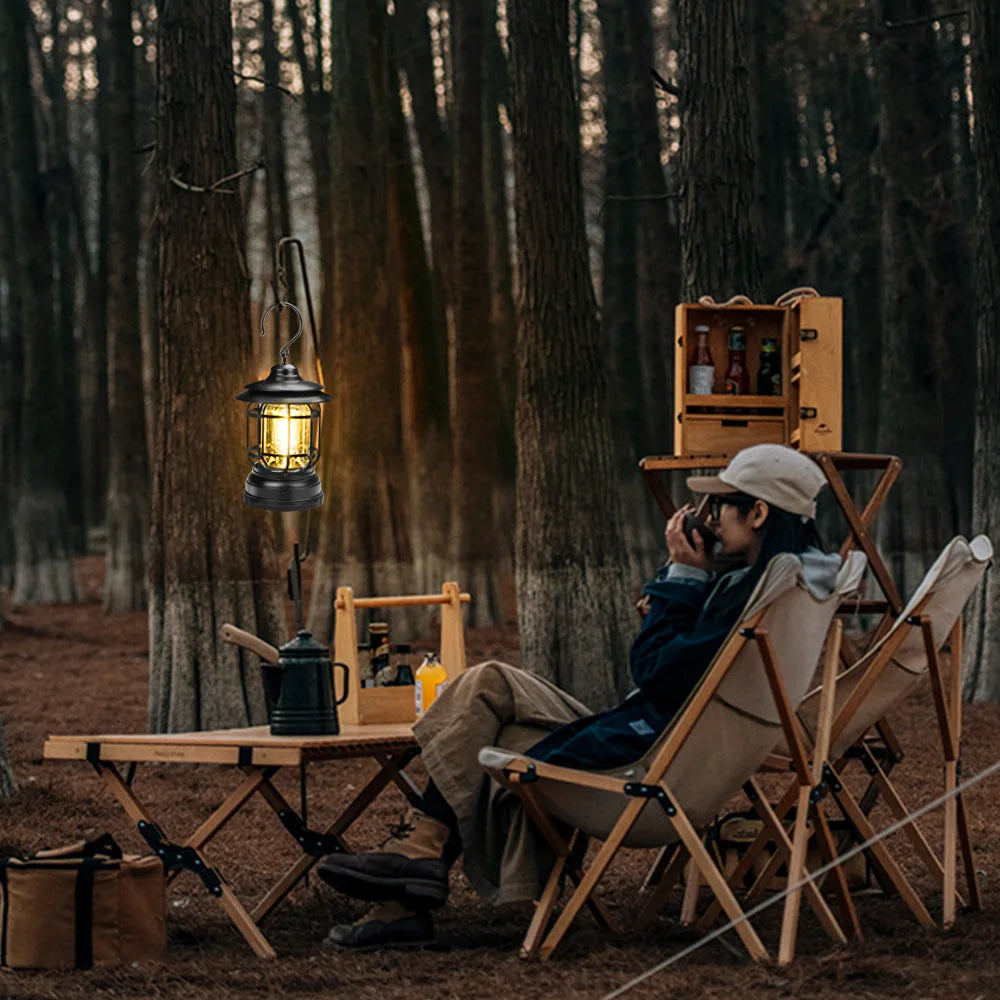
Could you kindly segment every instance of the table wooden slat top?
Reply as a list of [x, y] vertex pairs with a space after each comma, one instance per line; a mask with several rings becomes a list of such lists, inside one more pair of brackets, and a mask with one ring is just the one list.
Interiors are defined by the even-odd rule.
[[411, 723], [343, 725], [338, 735], [274, 736], [267, 726], [166, 734], [118, 734], [50, 735], [44, 744], [43, 758], [56, 760], [98, 760], [124, 762], [170, 762], [267, 765], [286, 766], [308, 761], [355, 757], [397, 752], [416, 746]]

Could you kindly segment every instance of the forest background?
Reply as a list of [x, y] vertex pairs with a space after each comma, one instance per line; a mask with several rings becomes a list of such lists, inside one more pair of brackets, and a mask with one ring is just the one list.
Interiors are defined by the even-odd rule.
[[[798, 284], [844, 298], [844, 450], [899, 454], [905, 468], [877, 522], [878, 542], [904, 595], [952, 534], [994, 533], [1000, 521], [1000, 354], [997, 350], [1000, 224], [1000, 13], [990, 0], [959, 5], [925, 0], [545, 0], [247, 0], [6, 0], [0, 7], [0, 586], [15, 604], [74, 602], [74, 556], [106, 552], [106, 609], [150, 608], [150, 727], [175, 730], [261, 721], [261, 691], [233, 685], [257, 669], [214, 634], [226, 619], [280, 643], [289, 633], [282, 606], [284, 556], [293, 538], [309, 547], [314, 565], [309, 628], [328, 641], [336, 586], [367, 593], [426, 592], [453, 578], [473, 594], [469, 623], [518, 625], [523, 662], [598, 706], [621, 694], [638, 587], [663, 558], [662, 518], [635, 469], [639, 457], [673, 450], [673, 307], [705, 294], [767, 302]], [[318, 326], [294, 345], [292, 360], [333, 393], [323, 424], [324, 505], [307, 515], [278, 516], [242, 507], [244, 412], [232, 396], [275, 362], [288, 328], [257, 336], [259, 315], [280, 296], [307, 312], [299, 267], [279, 268], [273, 248], [285, 234], [303, 239]], [[987, 699], [1000, 695], [1000, 585], [994, 573], [977, 597], [969, 628], [966, 694]]]

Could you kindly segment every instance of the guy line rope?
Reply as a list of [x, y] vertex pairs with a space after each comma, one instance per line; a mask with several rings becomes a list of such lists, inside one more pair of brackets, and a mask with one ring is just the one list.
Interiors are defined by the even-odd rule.
[[635, 986], [679, 961], [772, 905], [781, 901], [791, 893], [800, 889], [808, 883], [819, 879], [836, 867], [881, 840], [902, 829], [973, 785], [1000, 771], [1000, 759], [981, 771], [891, 825], [874, 836], [840, 855], [834, 860], [811, 872], [794, 884], [786, 887], [783, 891], [765, 900], [740, 916], [713, 931], [612, 991], [603, 996], [600, 1000], [614, 1000]]

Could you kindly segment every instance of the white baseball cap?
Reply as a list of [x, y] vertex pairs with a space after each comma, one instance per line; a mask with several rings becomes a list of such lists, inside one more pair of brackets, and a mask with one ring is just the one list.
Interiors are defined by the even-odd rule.
[[716, 476], [689, 477], [686, 484], [693, 492], [718, 495], [743, 493], [795, 514], [810, 518], [816, 518], [816, 497], [826, 482], [826, 478], [816, 463], [802, 454], [784, 445], [762, 444], [743, 449], [732, 458], [726, 468]]

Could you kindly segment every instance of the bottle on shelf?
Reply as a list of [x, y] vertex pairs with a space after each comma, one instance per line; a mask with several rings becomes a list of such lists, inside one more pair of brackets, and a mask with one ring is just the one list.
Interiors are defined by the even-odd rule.
[[761, 342], [760, 367], [757, 376], [757, 394], [764, 396], [780, 396], [782, 392], [782, 383], [781, 362], [777, 338], [763, 338]]
[[387, 622], [380, 622], [374, 621], [369, 624], [368, 635], [369, 666], [363, 675], [363, 687], [376, 687], [376, 680], [379, 673], [387, 668], [390, 662], [389, 633], [389, 626]]
[[448, 673], [435, 653], [428, 653], [415, 675], [415, 701], [416, 717], [421, 717], [427, 710], [448, 683]]
[[749, 374], [746, 367], [746, 337], [744, 328], [740, 326], [732, 326], [729, 331], [728, 344], [729, 354], [728, 365], [725, 375], [724, 394], [749, 394]]
[[[400, 661], [397, 665], [397, 670], [396, 677], [392, 684], [399, 686], [414, 685], [415, 683], [413, 672], [408, 662]], [[400, 656], [409, 656], [411, 653], [411, 645], [402, 643], [395, 646], [395, 653]]]
[[709, 327], [705, 325], [699, 325], [694, 328], [696, 341], [690, 357], [688, 372], [688, 393], [698, 395], [710, 395], [713, 391], [715, 368], [708, 342], [709, 332]]

